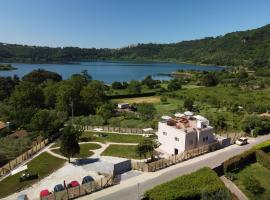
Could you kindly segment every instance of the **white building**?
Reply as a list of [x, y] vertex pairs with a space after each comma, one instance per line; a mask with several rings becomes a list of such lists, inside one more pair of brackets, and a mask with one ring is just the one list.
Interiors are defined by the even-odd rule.
[[158, 147], [163, 151], [169, 154], [177, 154], [181, 152], [193, 149], [207, 144], [212, 143], [216, 140], [214, 136], [214, 131], [213, 127], [209, 126], [209, 121], [202, 116], [198, 115], [193, 116], [192, 113], [187, 113], [188, 115], [177, 113], [175, 118], [171, 118], [167, 116], [162, 117], [162, 120], [158, 124], [158, 130], [157, 134], [158, 136], [158, 140], [162, 146]]
[[118, 103], [118, 108], [121, 109], [125, 109], [130, 108], [130, 104], [128, 103]]

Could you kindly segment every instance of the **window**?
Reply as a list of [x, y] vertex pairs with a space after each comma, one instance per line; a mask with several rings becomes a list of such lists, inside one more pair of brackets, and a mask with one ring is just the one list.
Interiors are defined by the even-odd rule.
[[189, 141], [190, 146], [191, 145], [193, 144], [193, 140], [191, 138]]
[[166, 136], [167, 136], [167, 132], [164, 132], [163, 130], [163, 135]]
[[179, 138], [177, 137], [173, 138], [176, 140], [174, 141], [179, 141]]
[[208, 140], [208, 136], [204, 137], [203, 138], [203, 142], [209, 141]]

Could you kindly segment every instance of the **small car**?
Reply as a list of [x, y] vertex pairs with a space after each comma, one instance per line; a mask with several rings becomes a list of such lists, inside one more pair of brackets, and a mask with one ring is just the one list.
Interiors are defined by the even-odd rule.
[[16, 200], [28, 200], [28, 198], [26, 194], [22, 194], [18, 196]]
[[236, 140], [235, 144], [239, 145], [239, 146], [248, 144], [248, 139], [246, 137], [242, 137], [240, 138], [237, 140]]
[[56, 186], [55, 184], [54, 191], [55, 192], [59, 192], [65, 190], [64, 186], [61, 184], [57, 184]]
[[70, 188], [76, 187], [80, 185], [77, 181], [71, 181], [68, 185], [67, 187]]
[[20, 177], [20, 182], [24, 182], [22, 181], [37, 179], [38, 178], [38, 174], [36, 174], [29, 172], [24, 172], [26, 173], [22, 173]]
[[82, 184], [88, 183], [94, 181], [94, 179], [90, 176], [85, 176], [82, 181]]
[[51, 194], [48, 189], [43, 189], [45, 190], [40, 191], [40, 198], [46, 197], [50, 195]]

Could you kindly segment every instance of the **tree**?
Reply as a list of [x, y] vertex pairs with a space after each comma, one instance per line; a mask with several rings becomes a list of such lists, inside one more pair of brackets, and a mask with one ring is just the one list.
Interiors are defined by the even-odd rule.
[[194, 110], [193, 109], [194, 101], [192, 98], [186, 98], [184, 101], [184, 108], [185, 108], [190, 111]]
[[82, 98], [84, 103], [87, 107], [90, 112], [94, 113], [96, 110], [96, 108], [103, 104], [106, 100], [105, 88], [103, 83], [99, 81], [93, 80], [93, 81], [89, 83], [86, 87], [84, 87], [80, 94]]
[[216, 86], [219, 82], [216, 74], [212, 72], [210, 72], [206, 73], [203, 77], [202, 81], [202, 85], [210, 87], [212, 86]]
[[10, 98], [10, 103], [14, 108], [18, 110], [20, 109], [32, 107], [34, 108], [38, 108], [42, 107], [43, 103], [43, 94], [41, 89], [36, 85], [34, 83], [22, 81], [20, 84], [16, 86]]
[[57, 93], [59, 88], [59, 84], [57, 84], [54, 82], [49, 80], [46, 85], [43, 89], [44, 99], [44, 103], [46, 108], [53, 108], [53, 110], [56, 106], [57, 98]]
[[27, 81], [32, 82], [36, 84], [40, 84], [48, 80], [53, 80], [51, 81], [58, 82], [62, 80], [62, 76], [57, 73], [49, 71], [42, 69], [36, 69], [38, 70], [33, 70], [33, 71], [25, 75], [22, 79], [23, 81]]
[[153, 77], [149, 75], [147, 76], [146, 76], [144, 80], [141, 82], [149, 88], [149, 89], [153, 89], [155, 87], [156, 83], [156, 81], [151, 78]]
[[18, 83], [16, 79], [9, 77], [0, 77], [0, 101], [4, 100], [5, 99], [10, 96], [15, 87]]
[[154, 159], [154, 152], [157, 147], [158, 149], [159, 144], [157, 143], [156, 139], [152, 138], [146, 138], [138, 144], [136, 149], [136, 153], [141, 157], [142, 156], [144, 156], [144, 158], [147, 158], [147, 154], [149, 154], [152, 160]]
[[74, 156], [75, 155], [80, 153], [80, 148], [79, 143], [78, 143], [81, 132], [80, 130], [70, 125], [67, 126], [62, 129], [62, 136], [60, 150], [61, 153], [68, 158], [68, 159], [70, 163], [70, 158]]
[[43, 137], [47, 138], [54, 134], [58, 132], [61, 127], [63, 127], [64, 123], [67, 119], [67, 115], [66, 113], [53, 110], [48, 110], [44, 109], [46, 110], [39, 110], [33, 117], [29, 126], [30, 130], [37, 132], [39, 132]]
[[141, 93], [141, 85], [139, 81], [132, 80], [129, 84], [128, 87], [128, 91], [133, 94]]
[[154, 115], [156, 111], [155, 106], [154, 108], [153, 104], [145, 103], [140, 103], [142, 104], [138, 104], [137, 109], [137, 110], [139, 114], [143, 120], [150, 120], [154, 118]]
[[182, 83], [180, 79], [173, 79], [169, 82], [168, 86], [167, 86], [169, 91], [174, 91], [182, 89]]
[[115, 105], [111, 103], [106, 103], [102, 105], [97, 109], [96, 113], [98, 113], [96, 114], [102, 116], [105, 121], [106, 124], [107, 122], [107, 120], [111, 118], [113, 116], [113, 112], [115, 108]]
[[112, 89], [123, 89], [123, 86], [121, 82], [116, 81], [112, 83]]

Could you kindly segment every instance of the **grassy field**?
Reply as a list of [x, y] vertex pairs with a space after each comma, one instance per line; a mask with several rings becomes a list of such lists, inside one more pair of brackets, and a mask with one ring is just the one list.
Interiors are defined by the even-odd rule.
[[116, 145], [112, 144], [114, 145], [109, 145], [109, 147], [101, 154], [104, 156], [110, 156], [126, 158], [133, 159], [142, 159], [136, 152], [136, 145]]
[[151, 96], [149, 97], [142, 97], [128, 98], [114, 99], [113, 102], [117, 102], [118, 103], [123, 102], [131, 104], [138, 103], [159, 103], [160, 101], [160, 96]]
[[87, 131], [83, 133], [82, 137], [87, 137], [91, 138], [91, 141], [95, 142], [99, 142], [104, 143], [108, 142], [125, 143], [138, 143], [144, 139], [142, 136], [138, 135], [132, 135], [122, 134], [108, 133], [104, 133], [108, 136], [104, 137], [96, 137], [100, 133]]
[[42, 153], [42, 154], [35, 158], [27, 164], [28, 166], [29, 171], [33, 173], [37, 173], [39, 175], [38, 179], [21, 182], [19, 181], [20, 175], [21, 177], [22, 172], [9, 177], [0, 182], [0, 198], [2, 198], [24, 188], [31, 186], [34, 183], [41, 179], [42, 179], [61, 167], [63, 166], [66, 161], [62, 159], [58, 158], [55, 157], [47, 153]]
[[[80, 151], [79, 155], [76, 155], [76, 157], [78, 157], [83, 158], [92, 156], [94, 153], [90, 150], [93, 150], [101, 148], [102, 147], [98, 144], [90, 143], [86, 144], [80, 144]], [[54, 150], [50, 150], [57, 154], [60, 154], [61, 155], [60, 149], [52, 149]]]
[[[236, 174], [237, 179], [234, 181], [237, 186], [244, 192], [249, 199], [256, 200], [269, 200], [270, 194], [270, 170], [267, 169], [261, 165], [257, 163], [255, 163], [246, 167]], [[263, 194], [259, 195], [255, 195], [245, 188], [243, 181], [245, 178], [250, 176], [251, 175], [259, 181], [262, 187], [263, 186], [265, 190], [265, 191]]]

